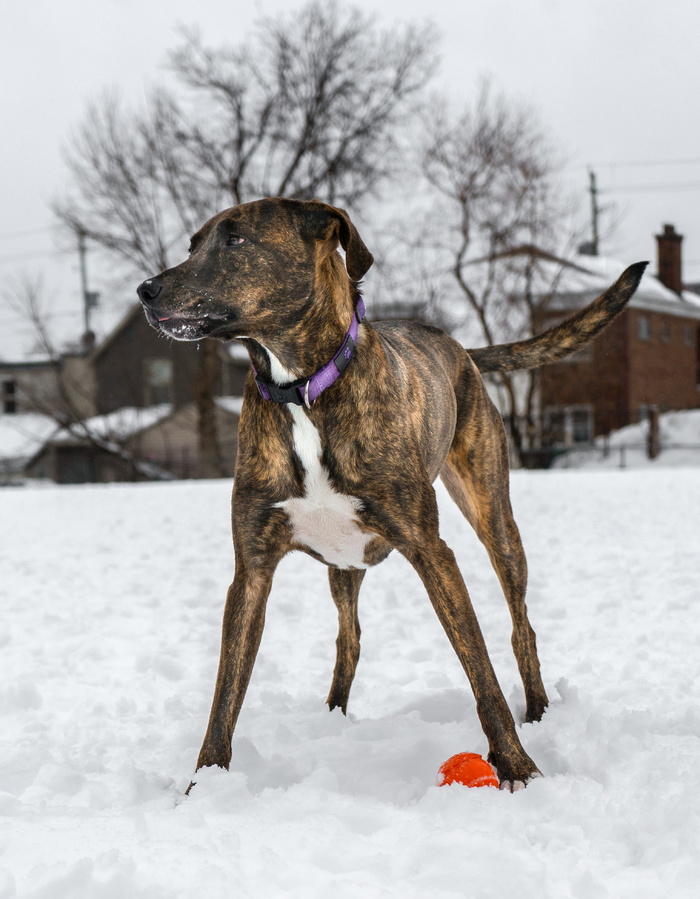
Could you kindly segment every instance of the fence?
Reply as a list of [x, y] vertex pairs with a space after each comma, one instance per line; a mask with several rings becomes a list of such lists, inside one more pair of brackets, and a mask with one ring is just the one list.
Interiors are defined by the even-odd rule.
[[654, 455], [649, 454], [649, 442], [612, 443], [603, 437], [596, 443], [580, 444], [570, 447], [533, 448], [523, 452], [519, 461], [520, 467], [532, 469], [547, 469], [555, 465], [559, 468], [573, 468], [591, 461], [603, 462], [609, 459], [618, 468], [625, 468], [632, 464], [638, 464], [641, 458], [650, 462], [657, 460], [661, 463], [675, 461], [672, 453], [683, 453], [683, 463], [700, 465], [700, 444], [682, 443], [666, 443], [662, 441]]

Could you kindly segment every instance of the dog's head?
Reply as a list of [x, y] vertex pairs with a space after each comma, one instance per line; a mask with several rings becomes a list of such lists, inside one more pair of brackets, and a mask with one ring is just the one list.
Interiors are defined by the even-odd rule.
[[149, 323], [168, 336], [185, 341], [214, 337], [226, 340], [238, 337], [264, 338], [269, 334], [299, 322], [308, 313], [315, 302], [319, 278], [343, 265], [336, 251], [339, 244], [345, 250], [346, 282], [358, 282], [373, 263], [373, 258], [344, 210], [316, 201], [298, 201], [286, 199], [264, 199], [225, 210], [212, 218], [192, 237], [189, 258], [179, 265], [143, 282], [137, 289]]

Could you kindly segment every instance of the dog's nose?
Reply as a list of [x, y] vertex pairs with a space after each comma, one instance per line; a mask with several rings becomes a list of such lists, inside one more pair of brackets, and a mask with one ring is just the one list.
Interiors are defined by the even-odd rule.
[[158, 278], [151, 278], [140, 284], [137, 289], [137, 293], [142, 303], [149, 304], [159, 296], [163, 288], [163, 282]]

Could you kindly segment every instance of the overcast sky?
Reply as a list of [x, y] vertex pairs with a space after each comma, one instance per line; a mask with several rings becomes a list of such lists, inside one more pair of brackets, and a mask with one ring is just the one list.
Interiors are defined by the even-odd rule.
[[[616, 232], [601, 250], [625, 262], [656, 257], [653, 236], [668, 221], [684, 235], [685, 280], [700, 281], [700, 5], [697, 0], [426, 0], [353, 0], [385, 22], [434, 20], [441, 34], [442, 63], [435, 86], [448, 86], [455, 97], [472, 98], [479, 76], [490, 75], [502, 92], [533, 105], [567, 159], [567, 178], [580, 189], [584, 203], [589, 165], [596, 171], [603, 207], [611, 203], [620, 222]], [[78, 259], [58, 256], [49, 201], [61, 193], [65, 177], [60, 148], [82, 116], [87, 101], [106, 87], [117, 86], [126, 97], [137, 103], [154, 83], [166, 79], [161, 66], [166, 52], [177, 42], [177, 26], [198, 24], [207, 43], [240, 42], [260, 15], [295, 9], [300, 3], [274, 0], [5, 0], [0, 35], [0, 102], [2, 130], [0, 145], [0, 272], [6, 285], [24, 274], [43, 273], [44, 285], [63, 303], [79, 299]], [[13, 314], [0, 305], [0, 333], [14, 330]], [[106, 272], [90, 273], [97, 286]], [[7, 343], [0, 339], [0, 355]]]

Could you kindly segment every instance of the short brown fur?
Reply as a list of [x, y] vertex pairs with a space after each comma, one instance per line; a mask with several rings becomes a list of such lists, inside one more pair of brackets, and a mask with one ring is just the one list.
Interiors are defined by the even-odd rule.
[[[433, 481], [439, 476], [485, 546], [504, 591], [513, 622], [512, 643], [525, 691], [527, 721], [539, 720], [548, 703], [525, 601], [527, 565], [509, 501], [507, 444], [501, 418], [489, 398], [478, 372], [538, 366], [575, 351], [609, 322], [633, 294], [645, 266], [637, 264], [585, 311], [540, 337], [510, 345], [467, 351], [442, 331], [408, 322], [360, 324], [355, 355], [339, 380], [303, 412], [320, 437], [322, 466], [335, 493], [360, 501], [354, 526], [367, 537], [363, 566], [378, 564], [395, 548], [415, 567], [471, 684], [478, 713], [501, 784], [513, 790], [540, 773], [520, 743], [513, 718], [496, 679], [466, 587], [453, 554], [440, 537]], [[138, 287], [150, 324], [179, 339], [196, 340], [207, 336], [244, 341], [257, 372], [270, 381], [273, 356], [295, 377], [309, 376], [333, 356], [348, 329], [357, 300], [357, 284], [373, 261], [346, 212], [321, 203], [268, 199], [226, 210], [213, 218], [195, 235], [189, 260]], [[288, 551], [301, 550], [323, 561], [322, 555], [299, 539], [282, 504], [305, 495], [304, 466], [295, 448], [290, 409], [261, 398], [251, 372], [245, 387], [232, 506], [236, 572], [226, 600], [219, 668], [210, 719], [196, 767], [229, 765], [232, 738], [262, 634], [266, 605], [276, 565]], [[358, 596], [365, 568], [328, 566], [331, 592], [338, 611], [337, 659], [327, 703], [345, 712], [360, 652]], [[339, 243], [346, 250], [345, 265], [336, 251]]]

